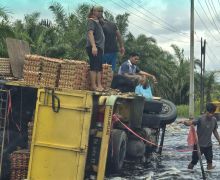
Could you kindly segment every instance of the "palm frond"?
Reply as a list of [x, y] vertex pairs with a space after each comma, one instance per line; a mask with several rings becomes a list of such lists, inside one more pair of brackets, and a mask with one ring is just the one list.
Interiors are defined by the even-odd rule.
[[56, 2], [52, 3], [49, 7], [49, 8], [53, 13], [55, 17], [55, 22], [56, 20], [57, 25], [64, 29], [66, 29], [67, 24], [66, 23], [67, 19], [64, 9], [60, 3]]

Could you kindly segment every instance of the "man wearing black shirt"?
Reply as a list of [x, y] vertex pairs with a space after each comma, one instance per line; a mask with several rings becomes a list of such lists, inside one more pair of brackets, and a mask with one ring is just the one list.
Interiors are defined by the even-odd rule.
[[102, 25], [103, 30], [105, 37], [105, 42], [103, 59], [103, 63], [106, 63], [112, 65], [112, 70], [115, 71], [118, 48], [117, 41], [119, 44], [119, 48], [121, 55], [124, 55], [125, 50], [121, 35], [115, 23], [108, 21], [102, 18], [100, 18], [100, 22]]

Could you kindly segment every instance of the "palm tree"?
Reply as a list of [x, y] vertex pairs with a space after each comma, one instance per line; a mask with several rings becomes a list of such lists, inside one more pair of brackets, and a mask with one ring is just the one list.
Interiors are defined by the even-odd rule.
[[205, 88], [206, 102], [210, 102], [212, 100], [211, 98], [211, 94], [214, 89], [215, 79], [215, 72], [209, 72], [205, 74]]
[[55, 21], [59, 29], [63, 31], [64, 30], [66, 30], [67, 26], [67, 16], [64, 10], [64, 9], [60, 3], [56, 2], [52, 3], [49, 7], [49, 8], [53, 13], [55, 17]]
[[120, 14], [116, 16], [115, 21], [116, 19], [116, 24], [122, 36], [125, 36], [127, 34], [128, 26], [128, 20], [129, 14], [127, 13], [125, 13], [121, 15]]
[[4, 7], [0, 7], [0, 35], [1, 33], [0, 40], [0, 57], [6, 57], [8, 56], [7, 52], [6, 43], [5, 41], [6, 37], [13, 37], [14, 35], [13, 31], [9, 23], [9, 17], [8, 13]]

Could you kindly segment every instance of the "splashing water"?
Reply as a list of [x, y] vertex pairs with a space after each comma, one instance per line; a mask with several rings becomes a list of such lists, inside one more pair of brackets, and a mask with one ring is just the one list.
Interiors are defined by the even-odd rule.
[[[150, 162], [142, 164], [136, 162], [126, 161], [123, 170], [118, 174], [114, 174], [107, 178], [107, 180], [193, 180], [202, 179], [201, 169], [199, 162], [194, 168], [194, 170], [188, 170], [187, 166], [191, 160], [191, 156], [192, 152], [188, 151], [180, 152], [182, 150], [186, 150], [190, 148], [187, 145], [187, 141], [188, 127], [174, 123], [171, 125], [167, 126], [164, 143], [164, 147], [161, 157], [154, 153], [150, 158]], [[212, 137], [213, 143], [213, 164], [216, 166], [214, 170], [204, 172], [206, 173], [207, 180], [220, 180], [220, 146], [217, 142], [214, 136]], [[205, 171], [207, 166], [206, 161], [204, 156], [202, 156], [202, 160]], [[220, 122], [218, 122], [219, 128], [220, 126]], [[220, 132], [220, 127], [217, 132]]]

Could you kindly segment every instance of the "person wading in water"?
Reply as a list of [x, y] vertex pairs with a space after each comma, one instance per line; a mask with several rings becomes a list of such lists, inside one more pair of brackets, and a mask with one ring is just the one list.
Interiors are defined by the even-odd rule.
[[[207, 103], [206, 108], [206, 113], [196, 120], [183, 120], [178, 122], [181, 123], [187, 126], [196, 125], [197, 127], [198, 142], [200, 147], [201, 152], [201, 156], [203, 153], [205, 157], [207, 162], [207, 170], [215, 169], [213, 168], [216, 166], [213, 166], [212, 161], [213, 159], [212, 142], [211, 138], [212, 134], [212, 132], [219, 143], [220, 146], [220, 137], [217, 130], [218, 126], [217, 124], [217, 120], [214, 116], [214, 112], [216, 111], [216, 106], [212, 103]], [[192, 154], [192, 161], [189, 163], [188, 168], [189, 169], [193, 169], [193, 168], [197, 163], [199, 160], [197, 149], [197, 145], [195, 143], [194, 146]]]

